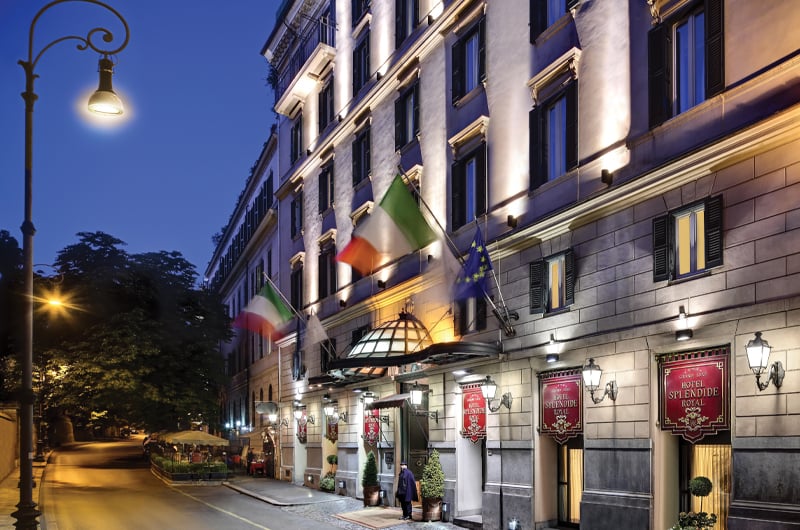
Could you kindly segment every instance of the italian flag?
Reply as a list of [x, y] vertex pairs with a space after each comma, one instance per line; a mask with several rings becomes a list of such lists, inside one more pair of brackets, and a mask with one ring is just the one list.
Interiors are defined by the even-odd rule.
[[272, 287], [271, 283], [267, 281], [259, 293], [255, 295], [233, 322], [233, 326], [259, 333], [264, 337], [276, 339], [281, 337], [280, 329], [294, 317], [292, 310], [282, 299], [279, 293]]
[[363, 275], [367, 275], [385, 264], [426, 246], [437, 238], [426, 221], [401, 176], [397, 175], [378, 205], [364, 222], [354, 229], [350, 242], [336, 255], [336, 260], [348, 264]]

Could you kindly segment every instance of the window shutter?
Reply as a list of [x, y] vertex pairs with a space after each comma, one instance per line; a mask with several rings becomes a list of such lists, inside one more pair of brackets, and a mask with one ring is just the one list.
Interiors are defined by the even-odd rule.
[[671, 226], [673, 219], [671, 215], [666, 215], [653, 219], [653, 282], [671, 279], [671, 256], [674, 243], [671, 239]]
[[478, 28], [478, 40], [479, 46], [478, 55], [479, 79], [481, 82], [485, 82], [487, 78], [486, 65], [486, 22], [484, 17], [479, 23]]
[[566, 87], [565, 97], [566, 107], [566, 168], [568, 170], [574, 169], [578, 164], [578, 92], [577, 87], [578, 83], [576, 79]]
[[360, 18], [360, 10], [359, 8], [360, 0], [351, 0], [351, 8], [352, 26], [355, 27], [357, 23]]
[[407, 141], [413, 141], [419, 135], [420, 131], [420, 121], [419, 117], [420, 107], [420, 97], [419, 82], [415, 82], [413, 89], [412, 97], [413, 111], [413, 121], [414, 119], [413, 128], [415, 138], [408, 138]]
[[[487, 175], [488, 171], [487, 166], [487, 147], [485, 142], [476, 153], [476, 169], [477, 173], [475, 181], [476, 190], [475, 191], [476, 200], [475, 211], [476, 217], [486, 214]], [[471, 219], [464, 222], [473, 221]]]
[[706, 200], [705, 207], [705, 240], [706, 268], [712, 268], [723, 264], [723, 243], [722, 239], [723, 233], [722, 221], [723, 211], [722, 196], [716, 196]]
[[370, 34], [371, 33], [367, 32], [364, 38], [364, 57], [362, 71], [362, 87], [368, 81], [371, 74], [370, 49]]
[[671, 114], [670, 65], [669, 26], [662, 24], [649, 31], [648, 35], [648, 87], [649, 109], [649, 124], [650, 128], [656, 127], [668, 119]]
[[530, 314], [545, 313], [545, 260], [538, 260], [530, 263], [529, 290], [529, 296]]
[[574, 251], [570, 249], [566, 251], [564, 258], [564, 265], [565, 269], [564, 273], [565, 305], [568, 306], [574, 304], [575, 286], [575, 264]]
[[319, 91], [318, 98], [318, 134], [321, 134], [326, 124], [325, 119], [327, 112], [325, 109], [326, 105], [326, 91], [324, 87], [320, 93]]
[[463, 74], [464, 64], [464, 42], [459, 41], [453, 45], [452, 52], [452, 88], [452, 104], [455, 106], [463, 94], [464, 86]]
[[476, 321], [475, 330], [484, 330], [487, 326], [487, 303], [485, 297], [478, 297], [475, 299], [476, 309]]
[[465, 212], [463, 202], [465, 174], [465, 165], [460, 161], [453, 164], [451, 171], [451, 230], [454, 231], [461, 227], [464, 223]]
[[319, 184], [318, 203], [318, 207], [319, 213], [323, 213], [327, 208], [327, 178], [326, 169], [323, 168], [319, 175]]
[[362, 178], [366, 178], [371, 171], [371, 128], [367, 128], [364, 133], [363, 142], [363, 158], [362, 165], [363, 167]]
[[360, 166], [359, 159], [359, 139], [360, 138], [356, 137], [352, 145], [352, 180], [354, 186], [360, 182], [361, 178]]
[[405, 18], [406, 4], [407, 4], [406, 0], [396, 0], [395, 3], [396, 8], [395, 11], [395, 26], [396, 30], [395, 39], [395, 48], [399, 49], [405, 39], [407, 31], [405, 24], [406, 16]]
[[705, 0], [705, 24], [706, 40], [705, 44], [706, 62], [706, 99], [722, 92], [725, 88], [724, 67], [724, 16], [722, 0]]
[[544, 136], [543, 131], [544, 124], [542, 106], [537, 106], [529, 112], [529, 145], [530, 167], [530, 189], [533, 190], [544, 184], [547, 180], [545, 168], [545, 150], [542, 144]]
[[322, 251], [318, 257], [318, 286], [319, 294], [318, 292], [319, 299], [325, 298], [328, 294], [328, 273], [326, 265], [327, 265], [327, 255]]
[[395, 102], [395, 151], [399, 150], [405, 144], [404, 131], [405, 113], [403, 112], [405, 105], [405, 96], [400, 96]]
[[457, 331], [459, 335], [464, 335], [466, 330], [466, 324], [465, 320], [466, 310], [466, 301], [460, 300], [455, 302], [454, 315], [454, 326]]
[[530, 43], [534, 45], [536, 39], [546, 28], [546, 23], [547, 17], [546, 8], [547, 2], [544, 0], [530, 0]]

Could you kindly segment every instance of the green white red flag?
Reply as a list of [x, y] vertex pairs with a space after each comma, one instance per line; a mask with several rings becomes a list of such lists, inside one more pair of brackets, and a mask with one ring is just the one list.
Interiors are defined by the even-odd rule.
[[283, 300], [280, 294], [272, 287], [268, 280], [259, 293], [255, 295], [233, 322], [233, 326], [259, 333], [263, 336], [274, 339], [281, 338], [283, 326], [292, 319], [294, 315], [292, 310]]
[[336, 255], [336, 260], [348, 264], [363, 275], [369, 274], [383, 265], [424, 247], [436, 240], [436, 236], [422, 214], [417, 204], [400, 175], [397, 175], [378, 205], [364, 222], [354, 229], [350, 242]]

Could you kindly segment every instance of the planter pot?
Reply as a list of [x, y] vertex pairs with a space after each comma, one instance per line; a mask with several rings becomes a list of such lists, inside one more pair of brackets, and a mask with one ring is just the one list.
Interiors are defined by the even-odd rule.
[[363, 486], [364, 502], [364, 506], [378, 506], [380, 503], [380, 485], [374, 486]]
[[422, 498], [422, 521], [439, 521], [441, 518], [441, 512], [442, 498]]

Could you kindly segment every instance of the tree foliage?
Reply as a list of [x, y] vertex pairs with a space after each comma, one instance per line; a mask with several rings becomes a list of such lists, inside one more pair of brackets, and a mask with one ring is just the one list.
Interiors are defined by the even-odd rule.
[[125, 242], [102, 232], [81, 232], [77, 243], [67, 246], [58, 253], [55, 265], [60, 290], [70, 296], [68, 308], [60, 318], [36, 311], [34, 335], [35, 364], [44, 376], [43, 392], [51, 415], [61, 412], [71, 417], [76, 428], [97, 429], [110, 424], [132, 423], [152, 430], [163, 429], [175, 430], [189, 428], [189, 421], [198, 420], [217, 428], [219, 394], [224, 385], [222, 360], [218, 352], [219, 342], [228, 338], [230, 333], [227, 314], [217, 296], [196, 287], [197, 275], [195, 267], [178, 252], [154, 252], [129, 255], [123, 248]]
[[420, 487], [422, 497], [432, 499], [441, 499], [444, 494], [444, 490], [445, 476], [441, 465], [438, 451], [434, 449], [429, 456], [428, 461], [424, 467]]

